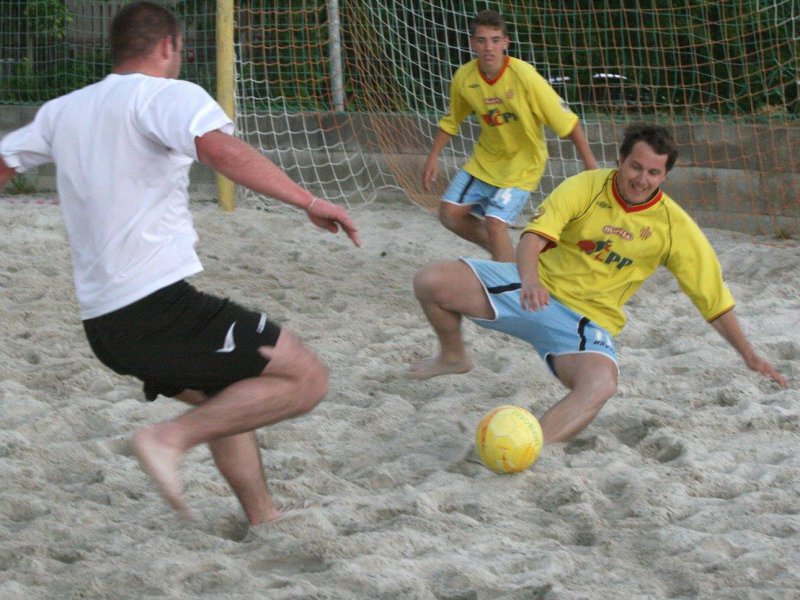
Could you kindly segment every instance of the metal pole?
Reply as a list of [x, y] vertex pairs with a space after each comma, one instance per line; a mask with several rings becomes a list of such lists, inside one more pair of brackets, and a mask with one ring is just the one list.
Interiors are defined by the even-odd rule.
[[334, 111], [339, 112], [344, 112], [344, 90], [342, 60], [341, 38], [339, 8], [339, 4], [338, 0], [328, 0], [329, 41], [329, 52], [330, 76], [332, 100]]
[[[234, 43], [233, 0], [217, 0], [216, 29], [216, 49], [217, 101], [231, 119], [235, 119], [234, 108], [234, 68], [235, 64]], [[217, 186], [220, 206], [227, 211], [235, 209], [235, 183], [221, 175], [217, 175]]]

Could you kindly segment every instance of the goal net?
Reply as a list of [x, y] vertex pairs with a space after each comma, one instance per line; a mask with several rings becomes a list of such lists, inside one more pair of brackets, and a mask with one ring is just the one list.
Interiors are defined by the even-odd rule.
[[[638, 120], [669, 125], [679, 143], [681, 156], [664, 187], [703, 224], [797, 234], [800, 215], [800, 5], [797, 0], [671, 0], [587, 1], [341, 0], [234, 1], [237, 127], [241, 135], [257, 145], [295, 179], [329, 199], [352, 207], [381, 198], [406, 198], [425, 208], [434, 208], [446, 182], [471, 153], [479, 127], [469, 118], [442, 154], [439, 186], [428, 193], [421, 188], [421, 172], [439, 121], [447, 110], [450, 78], [461, 63], [471, 59], [468, 41], [468, 20], [483, 8], [496, 8], [506, 19], [511, 39], [510, 53], [534, 65], [581, 118], [595, 154], [604, 166], [614, 166], [622, 127]], [[0, 3], [0, 105], [37, 104], [103, 77], [109, 70], [106, 39], [111, 17], [127, 0], [6, 0]], [[216, 94], [215, 0], [168, 0], [187, 28], [183, 76]], [[547, 129], [550, 160], [540, 186], [532, 196], [532, 208], [564, 178], [581, 170], [571, 142], [559, 140]], [[269, 200], [241, 197], [240, 201], [268, 207]]]
[[[449, 82], [457, 67], [471, 58], [468, 42], [468, 21], [479, 9], [494, 8], [506, 18], [511, 39], [510, 53], [533, 64], [580, 117], [592, 147], [602, 165], [614, 166], [622, 128], [633, 121], [650, 121], [670, 126], [681, 146], [681, 157], [666, 186], [679, 201], [724, 227], [723, 214], [732, 221], [757, 217], [768, 230], [779, 230], [786, 219], [797, 219], [800, 163], [792, 149], [800, 140], [799, 58], [800, 8], [795, 0], [739, 0], [717, 3], [696, 0], [619, 2], [549, 1], [366, 0], [361, 2], [312, 2], [295, 0], [278, 9], [268, 2], [237, 2], [237, 124], [242, 134], [254, 141], [294, 177], [335, 201], [357, 204], [399, 192], [424, 208], [434, 207], [446, 181], [470, 154], [479, 128], [474, 120], [465, 122], [441, 156], [442, 177], [438, 189], [426, 192], [420, 183], [422, 168], [439, 120], [447, 111]], [[532, 196], [533, 207], [565, 177], [580, 171], [581, 165], [570, 142], [561, 140], [546, 130], [551, 158], [539, 189]]]

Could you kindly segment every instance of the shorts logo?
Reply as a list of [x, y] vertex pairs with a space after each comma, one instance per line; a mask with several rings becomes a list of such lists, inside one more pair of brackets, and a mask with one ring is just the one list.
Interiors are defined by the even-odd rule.
[[601, 346], [610, 350], [614, 350], [614, 346], [606, 333], [599, 331], [595, 331], [595, 340], [591, 343], [595, 346]]
[[231, 325], [226, 334], [223, 346], [215, 351], [218, 353], [229, 353], [233, 351], [236, 347], [234, 339], [234, 328], [236, 324], [235, 320]]

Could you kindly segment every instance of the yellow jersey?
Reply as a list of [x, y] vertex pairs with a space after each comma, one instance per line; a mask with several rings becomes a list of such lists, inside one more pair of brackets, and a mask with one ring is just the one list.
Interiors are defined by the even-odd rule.
[[440, 129], [450, 135], [456, 135], [463, 120], [474, 112], [480, 125], [480, 133], [472, 155], [463, 168], [474, 177], [499, 188], [514, 187], [529, 191], [537, 187], [545, 168], [548, 157], [543, 125], [547, 125], [560, 137], [567, 137], [578, 123], [578, 116], [572, 112], [544, 78], [529, 63], [507, 56], [505, 64], [493, 80], [487, 80], [480, 71], [477, 58], [463, 65], [456, 71], [451, 84], [449, 113], [438, 122]]
[[644, 205], [628, 205], [618, 193], [615, 184], [617, 169], [603, 169], [582, 172], [562, 182], [539, 207], [524, 231], [538, 234], [551, 242], [540, 256], [539, 272], [542, 283], [556, 299], [603, 327], [616, 337], [627, 321], [623, 305], [661, 264], [667, 267], [704, 318], [710, 321], [733, 308], [734, 299], [723, 279], [720, 263], [709, 241], [692, 218], [672, 199], [660, 190]]

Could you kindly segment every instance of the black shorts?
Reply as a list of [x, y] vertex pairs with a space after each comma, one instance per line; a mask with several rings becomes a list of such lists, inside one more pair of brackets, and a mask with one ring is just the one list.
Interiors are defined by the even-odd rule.
[[144, 382], [144, 392], [147, 400], [154, 400], [158, 394], [171, 397], [186, 389], [199, 390], [210, 396], [238, 381], [259, 375], [268, 362], [257, 350], [260, 346], [276, 346], [281, 326], [268, 320], [265, 314], [248, 310], [229, 300], [200, 292], [184, 280], [163, 288], [136, 302], [106, 315], [84, 321], [83, 325], [92, 350], [103, 363], [117, 373], [136, 377]]

